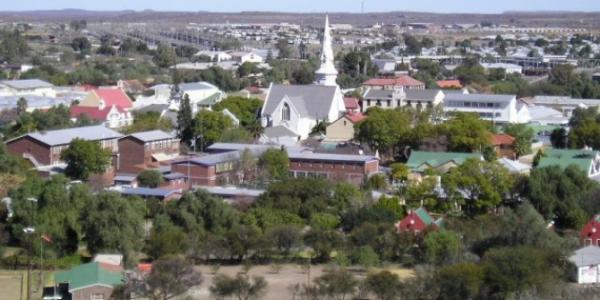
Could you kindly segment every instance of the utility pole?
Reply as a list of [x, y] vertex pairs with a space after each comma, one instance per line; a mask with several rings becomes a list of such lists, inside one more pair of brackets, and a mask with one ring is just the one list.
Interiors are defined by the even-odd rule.
[[27, 265], [28, 263], [27, 272], [27, 300], [32, 300], [31, 287], [31, 272], [32, 274], [31, 254], [33, 250], [33, 241], [32, 237], [35, 232], [35, 228], [31, 226], [34, 221], [35, 215], [35, 211], [33, 205], [37, 204], [37, 199], [32, 197], [28, 197], [27, 201], [31, 202], [30, 215], [31, 217], [30, 222], [30, 226], [23, 229], [23, 232], [28, 235], [29, 243], [27, 259]]

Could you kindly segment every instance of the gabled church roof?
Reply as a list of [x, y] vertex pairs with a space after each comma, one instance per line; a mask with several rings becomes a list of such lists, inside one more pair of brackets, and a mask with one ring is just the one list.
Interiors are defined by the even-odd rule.
[[301, 116], [322, 120], [328, 116], [338, 86], [306, 85], [273, 85], [270, 90], [264, 106], [263, 115], [273, 115], [275, 110], [283, 99], [287, 98], [296, 109]]

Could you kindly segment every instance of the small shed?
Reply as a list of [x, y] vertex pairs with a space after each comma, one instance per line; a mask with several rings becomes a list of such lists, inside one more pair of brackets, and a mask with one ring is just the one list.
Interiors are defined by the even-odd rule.
[[600, 272], [599, 268], [600, 262], [600, 248], [596, 246], [591, 245], [577, 250], [568, 260], [573, 263], [576, 268], [576, 272], [572, 272], [575, 274], [573, 280], [580, 284], [600, 283]]

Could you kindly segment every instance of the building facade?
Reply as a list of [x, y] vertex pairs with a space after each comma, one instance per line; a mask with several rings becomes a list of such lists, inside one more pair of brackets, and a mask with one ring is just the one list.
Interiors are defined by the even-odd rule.
[[140, 132], [128, 135], [119, 139], [118, 143], [119, 151], [117, 171], [136, 174], [145, 169], [152, 168], [157, 168], [163, 165], [170, 165], [170, 161], [178, 157], [180, 153], [180, 140], [172, 134], [159, 130]]

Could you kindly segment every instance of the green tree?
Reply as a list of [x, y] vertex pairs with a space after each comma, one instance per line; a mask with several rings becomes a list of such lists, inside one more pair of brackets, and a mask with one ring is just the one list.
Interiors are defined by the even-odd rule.
[[290, 224], [282, 224], [269, 228], [266, 232], [266, 236], [272, 241], [279, 251], [285, 255], [288, 255], [293, 248], [299, 245], [301, 238], [301, 230], [298, 225]]
[[447, 230], [438, 230], [427, 235], [423, 243], [425, 254], [425, 260], [429, 263], [437, 265], [452, 263], [457, 260], [461, 250], [460, 238], [457, 233]]
[[292, 53], [293, 52], [290, 46], [289, 45], [288, 40], [284, 39], [279, 39], [276, 44], [275, 47], [279, 52], [278, 57], [280, 59], [292, 58]]
[[566, 129], [561, 127], [561, 128], [554, 129], [551, 134], [550, 138], [552, 145], [553, 148], [560, 149], [564, 149], [568, 147], [568, 135]]
[[367, 111], [369, 117], [355, 125], [356, 133], [356, 137], [360, 142], [367, 143], [371, 148], [379, 150], [382, 154], [391, 152], [393, 146], [397, 145], [406, 140], [410, 130], [410, 120], [407, 114], [397, 110], [386, 110], [377, 107], [371, 108]]
[[143, 225], [145, 208], [142, 200], [135, 198], [126, 199], [113, 192], [102, 192], [91, 199], [89, 206], [84, 211], [82, 217], [83, 222], [82, 226], [88, 251], [94, 254], [106, 251], [117, 251], [125, 255], [127, 261], [131, 262], [135, 252], [141, 250], [143, 243], [144, 234]]
[[150, 299], [155, 300], [168, 300], [183, 294], [193, 287], [201, 284], [203, 280], [201, 273], [195, 271], [192, 264], [179, 257], [168, 257], [158, 260], [153, 263], [151, 272], [145, 280], [144, 295]]
[[170, 120], [161, 117], [159, 113], [152, 111], [147, 112], [133, 112], [134, 119], [133, 124], [125, 128], [125, 133], [130, 133], [147, 131], [156, 130], [162, 130], [167, 132], [171, 131], [173, 126]]
[[457, 167], [452, 169], [442, 176], [442, 184], [448, 194], [449, 198], [455, 201], [456, 204], [462, 205], [465, 212], [470, 215], [487, 212], [501, 204], [505, 197], [512, 188], [513, 178], [506, 169], [495, 162], [487, 162], [474, 159], [468, 159], [464, 163]]
[[30, 50], [30, 48], [26, 40], [16, 28], [14, 31], [9, 31], [5, 30], [0, 33], [1, 38], [0, 43], [0, 57], [5, 61], [11, 63], [16, 63], [20, 62], [25, 58], [26, 58]]
[[437, 274], [436, 272], [435, 279], [440, 288], [440, 295], [439, 299], [455, 300], [470, 299], [475, 299], [479, 294], [485, 279], [485, 274], [482, 267], [473, 263], [463, 263], [444, 267]]
[[336, 299], [343, 300], [354, 295], [358, 283], [353, 274], [346, 269], [332, 269], [330, 270], [325, 270], [324, 274], [314, 279], [319, 294], [329, 298], [327, 299]]
[[355, 263], [363, 267], [364, 268], [368, 268], [376, 266], [380, 263], [380, 259], [377, 253], [373, 249], [372, 247], [367, 245], [368, 246], [362, 246], [359, 248], [354, 249], [351, 253], [351, 260]]
[[515, 138], [515, 142], [514, 149], [517, 156], [518, 157], [531, 153], [531, 144], [533, 140], [534, 136], [534, 130], [530, 127], [524, 124], [508, 124], [505, 129], [505, 133]]
[[70, 177], [75, 179], [86, 180], [93, 174], [101, 174], [109, 167], [112, 154], [109, 149], [103, 149], [99, 143], [92, 141], [87, 141], [80, 139], [74, 139], [69, 145], [69, 147], [61, 153], [61, 159], [67, 163], [65, 174]]
[[331, 230], [335, 229], [339, 226], [340, 222], [339, 218], [337, 216], [327, 213], [316, 213], [311, 215], [310, 222], [311, 228], [313, 228], [319, 230]]
[[156, 188], [162, 184], [164, 180], [163, 181], [163, 176], [161, 172], [156, 170], [150, 169], [146, 169], [139, 173], [137, 177], [138, 184], [142, 187], [145, 187]]
[[401, 286], [398, 275], [386, 270], [376, 273], [368, 274], [364, 281], [365, 286], [367, 290], [376, 295], [377, 300], [389, 300], [396, 299], [400, 292]]
[[158, 67], [165, 68], [170, 67], [176, 63], [176, 54], [174, 50], [166, 44], [160, 43], [157, 48], [156, 52], [153, 58], [153, 60]]
[[259, 159], [259, 165], [261, 169], [263, 169], [268, 177], [274, 180], [282, 180], [288, 176], [289, 168], [289, 161], [287, 153], [284, 149], [269, 149], [263, 153]]
[[22, 97], [21, 96], [17, 102], [17, 114], [20, 116], [26, 112], [27, 112], [28, 103], [26, 99]]
[[193, 138], [194, 134], [194, 119], [192, 115], [192, 110], [189, 97], [187, 93], [181, 101], [179, 110], [177, 114], [177, 128], [178, 136], [182, 142], [189, 144]]
[[234, 297], [239, 300], [259, 299], [266, 292], [268, 284], [264, 278], [259, 276], [255, 276], [251, 278], [247, 275], [243, 274], [237, 274], [236, 277], [230, 277], [224, 274], [217, 274], [213, 280], [213, 283], [209, 289], [212, 295], [218, 298], [230, 297]]
[[332, 252], [342, 246], [342, 238], [341, 234], [336, 231], [332, 230], [317, 230], [311, 229], [304, 237], [304, 241], [306, 245], [310, 247], [314, 250], [319, 261], [328, 261]]
[[257, 112], [261, 109], [262, 105], [262, 100], [255, 98], [248, 98], [233, 96], [231, 96], [224, 99], [211, 108], [215, 111], [221, 111], [225, 109], [229, 110], [232, 113], [239, 119], [242, 126], [246, 127], [251, 125], [256, 122]]
[[159, 215], [154, 220], [152, 230], [146, 245], [146, 251], [151, 258], [156, 259], [166, 256], [173, 255], [184, 254], [189, 247], [188, 240], [182, 229], [174, 225], [166, 215]]
[[72, 49], [79, 52], [83, 54], [89, 54], [91, 49], [91, 44], [89, 41], [86, 37], [77, 37], [72, 40], [71, 45]]
[[455, 113], [444, 125], [443, 129], [448, 137], [450, 142], [449, 146], [451, 151], [462, 152], [480, 152], [490, 141], [491, 134], [489, 130], [489, 123], [480, 119], [478, 115], [470, 113]]
[[194, 132], [195, 136], [198, 138], [197, 143], [203, 149], [215, 142], [219, 141], [224, 131], [233, 127], [233, 120], [220, 112], [205, 110], [201, 110], [196, 116], [194, 123], [195, 127]]

